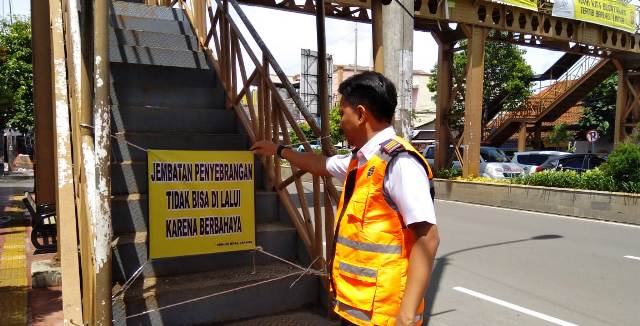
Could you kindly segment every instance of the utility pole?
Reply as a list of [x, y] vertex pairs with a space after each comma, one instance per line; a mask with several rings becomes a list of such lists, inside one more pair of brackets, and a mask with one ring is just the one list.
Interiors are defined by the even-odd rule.
[[[412, 107], [413, 40], [414, 16], [413, 18], [414, 6], [414, 0], [395, 0], [388, 5], [382, 6], [382, 23], [383, 63], [385, 76], [391, 80], [396, 86], [398, 103], [393, 121], [394, 128], [397, 134], [405, 139], [410, 140], [412, 135], [412, 130], [409, 111]], [[379, 44], [374, 44], [374, 53], [377, 55]], [[375, 25], [374, 32], [378, 32]], [[378, 62], [376, 57], [375, 59], [376, 66]]]
[[359, 23], [355, 22], [355, 40], [354, 44], [355, 48], [354, 69], [354, 75], [357, 74], [358, 68], [358, 63], [357, 59], [358, 51], [358, 24]]

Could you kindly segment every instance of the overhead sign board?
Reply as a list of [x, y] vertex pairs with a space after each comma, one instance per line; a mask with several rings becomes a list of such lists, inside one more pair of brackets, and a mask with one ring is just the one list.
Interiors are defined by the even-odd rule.
[[552, 15], [558, 17], [562, 17], [596, 24], [634, 33], [636, 32], [638, 15], [637, 9], [634, 5], [617, 0], [556, 0], [553, 5]]
[[255, 249], [254, 173], [253, 153], [246, 151], [192, 151], [148, 150], [148, 167], [149, 235], [150, 259]]

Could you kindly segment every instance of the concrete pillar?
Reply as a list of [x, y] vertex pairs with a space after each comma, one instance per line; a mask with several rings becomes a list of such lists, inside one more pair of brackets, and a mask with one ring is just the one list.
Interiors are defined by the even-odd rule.
[[452, 97], [453, 50], [454, 42], [446, 41], [434, 34], [434, 38], [439, 45], [438, 60], [437, 87], [436, 96], [436, 120], [435, 124], [436, 132], [435, 163], [434, 170], [436, 170], [449, 167], [449, 156], [450, 136], [448, 115], [451, 111]]
[[382, 35], [384, 70], [384, 74], [388, 78], [395, 84], [397, 92], [398, 100], [393, 124], [397, 134], [410, 141], [412, 130], [410, 116], [410, 111], [412, 107], [413, 39], [413, 33], [414, 23], [413, 19], [409, 14], [413, 12], [414, 4], [414, 0], [398, 0], [404, 7], [404, 8], [394, 1], [387, 5], [382, 7], [382, 14], [383, 26]]
[[465, 26], [463, 29], [468, 38], [467, 67], [466, 83], [465, 104], [464, 153], [463, 177], [479, 176], [480, 168], [480, 149], [482, 133], [483, 80], [484, 76], [484, 51], [486, 35], [486, 29], [475, 26]]
[[522, 152], [526, 150], [526, 141], [527, 131], [526, 122], [521, 122], [520, 125], [518, 139], [518, 151]]

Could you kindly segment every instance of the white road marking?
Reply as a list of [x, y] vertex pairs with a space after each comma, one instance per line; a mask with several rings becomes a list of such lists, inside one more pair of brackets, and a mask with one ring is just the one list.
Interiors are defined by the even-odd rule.
[[637, 260], [640, 260], [640, 257], [633, 256], [627, 255], [623, 257], [626, 258]]
[[640, 225], [636, 225], [609, 221], [593, 219], [581, 217], [577, 217], [562, 215], [547, 213], [532, 211], [523, 210], [508, 208], [485, 205], [470, 203], [447, 200], [437, 199], [436, 197], [436, 201], [447, 203], [459, 204], [475, 206], [487, 208], [497, 209], [509, 211], [539, 215], [551, 217], [556, 217], [588, 222], [597, 223], [629, 227], [634, 228], [640, 228]]
[[467, 289], [463, 287], [454, 287], [453, 289], [460, 292], [494, 303], [513, 310], [535, 317], [557, 325], [566, 326], [578, 326], [576, 324], [561, 320], [557, 318], [544, 314], [510, 303], [490, 296]]

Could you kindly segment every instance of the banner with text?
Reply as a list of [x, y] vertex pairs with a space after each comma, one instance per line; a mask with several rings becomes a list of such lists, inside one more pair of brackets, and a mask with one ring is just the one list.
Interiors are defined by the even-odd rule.
[[617, 0], [555, 0], [552, 12], [552, 16], [574, 19], [601, 25], [634, 33], [636, 32], [638, 15], [637, 8], [633, 5]]
[[492, 0], [492, 2], [500, 3], [503, 4], [516, 7], [522, 8], [534, 11], [538, 11], [538, 1], [536, 0]]
[[254, 175], [253, 153], [246, 151], [221, 151], [217, 152], [164, 150], [148, 150], [149, 214], [149, 236], [150, 258], [160, 258], [255, 249]]

